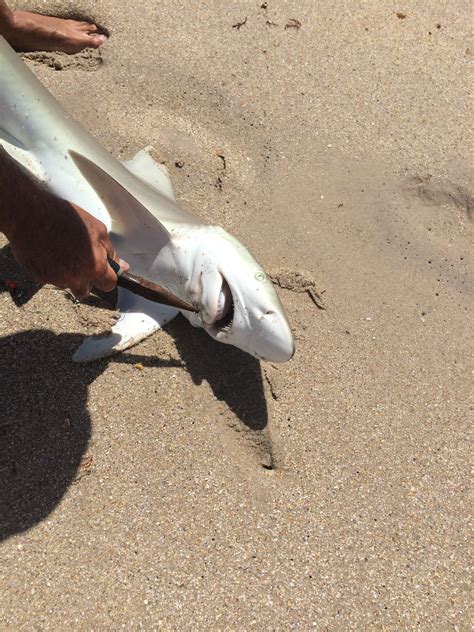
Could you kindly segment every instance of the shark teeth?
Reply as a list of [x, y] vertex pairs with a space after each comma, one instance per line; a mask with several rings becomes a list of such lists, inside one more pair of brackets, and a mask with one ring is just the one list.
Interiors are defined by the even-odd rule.
[[232, 295], [230, 288], [224, 278], [218, 301], [217, 315], [212, 327], [219, 331], [224, 332], [230, 331], [232, 324], [234, 313], [234, 307]]
[[232, 295], [229, 287], [225, 279], [223, 279], [218, 301], [216, 317], [215, 322], [216, 322], [224, 318], [232, 308]]

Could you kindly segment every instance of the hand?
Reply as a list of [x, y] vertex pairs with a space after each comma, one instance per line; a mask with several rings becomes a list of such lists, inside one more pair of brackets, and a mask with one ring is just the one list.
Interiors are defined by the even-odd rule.
[[[8, 237], [15, 257], [31, 274], [35, 280], [41, 283], [50, 283], [62, 288], [69, 288], [78, 299], [87, 298], [93, 286], [104, 291], [110, 291], [116, 286], [117, 276], [107, 262], [107, 257], [114, 258], [126, 271], [128, 264], [118, 258], [109, 239], [105, 225], [81, 208], [55, 196], [44, 189], [42, 185], [33, 179], [10, 158], [7, 166], [15, 169], [14, 178], [8, 178], [8, 185], [0, 178], [1, 199], [0, 204], [0, 228]], [[5, 159], [4, 153], [1, 158]]]
[[129, 265], [118, 258], [110, 241], [104, 224], [78, 206], [55, 196], [36, 180], [0, 146], [0, 229], [9, 239], [14, 255], [29, 271], [35, 280], [41, 283], [51, 283], [61, 288], [69, 287], [77, 298], [86, 298], [94, 286], [107, 292], [113, 289], [117, 283], [117, 276], [107, 262], [107, 257], [111, 257], [127, 270]]
[[90, 293], [93, 286], [106, 292], [114, 289], [118, 278], [107, 261], [107, 256], [120, 263], [121, 267], [128, 270], [128, 265], [118, 258], [110, 241], [105, 225], [80, 207], [51, 195], [47, 203], [47, 213], [32, 209], [31, 219], [17, 227], [10, 239], [12, 250], [15, 257], [31, 274], [35, 280], [41, 283], [50, 283], [61, 288], [69, 288], [78, 299], [86, 298]]

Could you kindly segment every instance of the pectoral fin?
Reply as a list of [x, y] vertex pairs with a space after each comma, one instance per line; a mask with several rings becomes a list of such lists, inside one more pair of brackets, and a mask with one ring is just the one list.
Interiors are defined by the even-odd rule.
[[175, 308], [157, 304], [132, 294], [126, 290], [119, 289], [119, 300], [120, 316], [117, 322], [112, 328], [111, 332], [97, 336], [88, 336], [73, 356], [73, 361], [80, 363], [86, 363], [118, 353], [136, 344], [162, 327], [180, 312]]
[[121, 184], [92, 161], [77, 152], [70, 150], [70, 155], [78, 169], [102, 201], [110, 215], [112, 226], [110, 236], [115, 247], [122, 257], [128, 261], [134, 267], [134, 271], [145, 274], [156, 257], [157, 253], [170, 240], [170, 234], [164, 225], [137, 199]]

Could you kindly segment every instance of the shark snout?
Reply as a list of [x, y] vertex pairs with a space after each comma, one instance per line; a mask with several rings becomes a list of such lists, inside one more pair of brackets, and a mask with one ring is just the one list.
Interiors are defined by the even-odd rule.
[[286, 319], [279, 311], [270, 310], [263, 311], [259, 318], [259, 323], [255, 345], [258, 350], [257, 352], [262, 359], [273, 362], [285, 362], [290, 360], [293, 356], [295, 351], [294, 340], [290, 328]]

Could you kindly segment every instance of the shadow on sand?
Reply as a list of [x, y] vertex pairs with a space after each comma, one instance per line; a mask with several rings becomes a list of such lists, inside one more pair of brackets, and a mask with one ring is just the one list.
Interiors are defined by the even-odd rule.
[[[0, 540], [31, 527], [46, 517], [55, 507], [73, 480], [87, 448], [91, 430], [91, 422], [87, 407], [88, 387], [106, 368], [107, 360], [85, 365], [77, 365], [71, 362], [72, 354], [81, 342], [82, 336], [67, 334], [58, 335], [46, 330], [31, 330], [0, 338]], [[141, 363], [151, 366], [182, 366], [179, 362], [130, 354], [113, 357], [114, 362]]]
[[184, 318], [179, 317], [166, 328], [174, 340], [181, 358], [195, 385], [200, 385], [204, 381], [208, 382], [215, 396], [226, 403], [232, 411], [250, 430], [261, 431], [266, 427], [268, 420], [267, 406], [263, 387], [261, 367], [258, 360], [234, 347], [216, 342], [212, 339], [203, 330], [195, 329]]
[[[106, 368], [109, 362], [133, 364], [139, 362], [152, 367], [182, 367], [182, 362], [140, 355], [132, 351], [86, 365], [75, 365], [70, 359], [82, 340], [81, 336], [74, 334], [57, 334], [43, 329], [20, 332], [0, 338], [0, 540], [32, 527], [47, 516], [56, 506], [73, 480], [87, 448], [91, 432], [91, 422], [87, 407], [89, 386]], [[267, 425], [267, 409], [260, 366], [257, 360], [232, 347], [214, 342], [206, 333], [192, 328], [183, 317], [176, 319], [167, 330], [174, 339], [181, 357], [195, 384], [207, 381], [216, 397], [224, 401], [250, 431], [262, 431]], [[25, 305], [39, 289], [19, 268], [8, 246], [0, 250], [0, 291], [9, 291], [17, 305]], [[11, 291], [5, 280], [18, 280], [18, 290]]]

